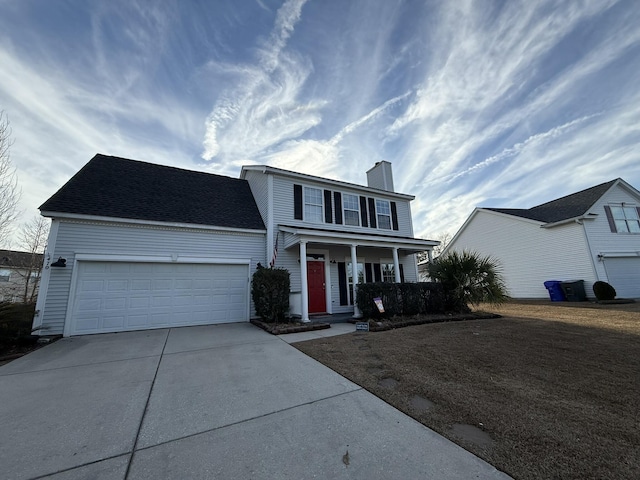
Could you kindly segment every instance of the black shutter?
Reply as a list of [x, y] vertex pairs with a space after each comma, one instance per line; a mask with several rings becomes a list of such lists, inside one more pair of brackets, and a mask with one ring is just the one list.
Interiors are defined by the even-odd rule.
[[365, 283], [371, 283], [373, 282], [373, 278], [372, 265], [371, 263], [365, 263]]
[[375, 199], [372, 198], [368, 198], [369, 212], [369, 216], [370, 224], [371, 228], [377, 228], [376, 216]]
[[403, 264], [399, 264], [400, 275], [400, 279], [401, 283], [403, 283], [405, 282], [404, 273]]
[[374, 281], [377, 282], [381, 282], [382, 280], [381, 264], [377, 263], [375, 263], [374, 265], [373, 263], [374, 277]]
[[294, 187], [294, 218], [298, 220], [302, 220], [303, 218], [302, 191], [302, 186], [300, 185], [294, 184], [293, 189]]
[[337, 224], [341, 224], [343, 223], [342, 216], [342, 204], [341, 193], [339, 192], [334, 192], [335, 214], [335, 223]]
[[340, 305], [348, 305], [347, 285], [346, 272], [346, 266], [345, 262], [338, 262], [338, 273], [339, 291]]
[[390, 202], [391, 210], [392, 222], [392, 226], [393, 230], [399, 230], [396, 202], [391, 201], [393, 202]]
[[360, 196], [359, 198], [360, 202], [361, 218], [361, 222], [363, 227], [368, 227], [367, 214], [367, 201], [365, 197], [364, 196]]
[[324, 199], [325, 223], [333, 223], [332, 204], [332, 198], [331, 191], [327, 190], [324, 190]]
[[617, 233], [617, 229], [616, 226], [611, 210], [609, 206], [604, 206], [604, 208], [607, 218], [611, 232], [616, 233]]

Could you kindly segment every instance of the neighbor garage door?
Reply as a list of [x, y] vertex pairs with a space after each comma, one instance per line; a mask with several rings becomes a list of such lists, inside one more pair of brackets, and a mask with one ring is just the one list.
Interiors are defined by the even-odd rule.
[[640, 298], [640, 258], [636, 257], [622, 257], [618, 258], [605, 258], [605, 267], [610, 284], [616, 289], [617, 296], [621, 298]]
[[96, 262], [82, 261], [78, 263], [77, 279], [70, 324], [66, 334], [74, 335], [160, 328], [179, 326], [248, 321], [248, 265]]

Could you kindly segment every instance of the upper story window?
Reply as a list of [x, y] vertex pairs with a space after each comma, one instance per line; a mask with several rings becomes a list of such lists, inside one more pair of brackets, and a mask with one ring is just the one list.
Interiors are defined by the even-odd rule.
[[321, 189], [309, 187], [304, 187], [304, 220], [309, 222], [322, 223], [323, 221], [323, 194]]
[[610, 207], [617, 232], [630, 233], [640, 233], [640, 219], [638, 213], [638, 211], [635, 206], [619, 205], [621, 206], [612, 206]]
[[377, 220], [378, 228], [390, 230], [392, 228], [391, 215], [391, 210], [389, 201], [385, 200], [376, 200], [376, 206]]
[[360, 226], [360, 221], [359, 200], [358, 196], [344, 193], [343, 196], [344, 224], [347, 225]]

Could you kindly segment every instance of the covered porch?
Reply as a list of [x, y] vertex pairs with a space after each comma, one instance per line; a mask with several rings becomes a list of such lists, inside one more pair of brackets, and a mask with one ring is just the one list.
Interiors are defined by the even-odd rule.
[[415, 254], [426, 250], [429, 254], [433, 247], [439, 244], [435, 241], [380, 234], [363, 234], [321, 229], [294, 227], [280, 225], [278, 235], [284, 247], [282, 257], [278, 257], [278, 266], [283, 266], [291, 272], [292, 293], [290, 297], [291, 313], [300, 317], [303, 322], [308, 322], [311, 316], [351, 313], [354, 318], [361, 318], [361, 313], [355, 301], [358, 284], [380, 281], [399, 282], [407, 281], [412, 282], [418, 281], [418, 275]]

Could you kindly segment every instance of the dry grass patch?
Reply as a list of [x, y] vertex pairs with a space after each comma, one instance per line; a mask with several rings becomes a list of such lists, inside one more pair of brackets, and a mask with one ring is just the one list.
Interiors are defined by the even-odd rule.
[[358, 333], [299, 343], [295, 346], [431, 428], [444, 435], [516, 478], [525, 479], [554, 478], [640, 479], [640, 311], [612, 304], [606, 307], [551, 305], [541, 302], [509, 303], [496, 311], [505, 318], [417, 326], [380, 333]]

